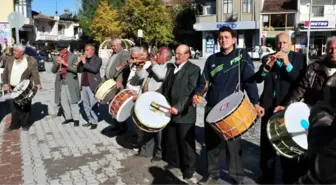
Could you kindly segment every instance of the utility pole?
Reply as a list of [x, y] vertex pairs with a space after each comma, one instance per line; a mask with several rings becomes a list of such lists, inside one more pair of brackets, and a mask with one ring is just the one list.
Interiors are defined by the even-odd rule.
[[313, 0], [310, 0], [309, 9], [309, 21], [307, 33], [307, 40], [306, 55], [306, 60], [308, 64], [309, 62], [309, 51], [310, 47], [309, 49], [310, 41], [310, 37], [311, 23], [312, 7]]

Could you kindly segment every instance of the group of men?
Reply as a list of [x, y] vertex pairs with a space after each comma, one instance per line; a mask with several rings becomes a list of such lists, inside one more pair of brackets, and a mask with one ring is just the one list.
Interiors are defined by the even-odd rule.
[[[282, 179], [284, 183], [312, 184], [335, 183], [333, 173], [336, 168], [332, 166], [322, 169], [332, 158], [330, 152], [334, 155], [336, 146], [335, 131], [335, 99], [331, 94], [335, 92], [336, 76], [336, 37], [327, 40], [327, 52], [326, 56], [308, 66], [304, 55], [290, 50], [291, 44], [291, 37], [286, 33], [281, 33], [276, 36], [277, 51], [263, 58], [261, 68], [255, 73], [253, 63], [246, 51], [235, 48], [237, 33], [229, 27], [224, 26], [219, 29], [218, 40], [221, 51], [212, 55], [207, 59], [202, 74], [199, 67], [189, 61], [190, 50], [187, 45], [179, 45], [175, 51], [176, 61], [171, 63], [172, 53], [168, 47], [160, 47], [158, 52], [150, 55], [145, 47], [133, 47], [130, 52], [123, 49], [119, 39], [112, 40], [113, 53], [106, 66], [104, 75], [100, 74], [102, 60], [96, 55], [94, 46], [90, 44], [85, 45], [85, 55], [78, 58], [66, 50], [62, 50], [53, 65], [52, 70], [56, 75], [55, 90], [55, 103], [60, 103], [64, 111], [65, 120], [63, 124], [74, 122], [74, 126], [79, 126], [79, 116], [78, 102], [82, 100], [88, 122], [82, 126], [89, 126], [93, 129], [97, 128], [98, 118], [93, 107], [98, 105], [94, 95], [96, 87], [105, 79], [113, 79], [118, 89], [131, 89], [137, 92], [134, 102], [143, 93], [150, 91], [156, 91], [165, 96], [171, 106], [169, 110], [172, 115], [171, 121], [162, 131], [155, 133], [147, 133], [136, 128], [138, 156], [153, 157], [152, 162], [159, 161], [163, 159], [168, 163], [165, 168], [180, 168], [185, 180], [191, 179], [196, 169], [195, 131], [196, 115], [196, 105], [200, 104], [204, 95], [207, 102], [205, 113], [205, 118], [214, 106], [237, 90], [246, 91], [249, 99], [262, 119], [260, 143], [261, 152], [260, 157], [260, 166], [262, 174], [258, 182], [262, 184], [275, 184], [275, 169], [276, 153], [267, 137], [266, 126], [271, 116], [276, 112], [282, 110], [291, 103], [303, 100], [312, 108], [310, 116], [310, 127], [308, 131], [308, 150], [305, 155], [295, 159], [290, 159], [280, 156], [283, 175]], [[242, 157], [242, 142], [241, 138], [225, 142], [204, 119], [207, 168], [207, 174], [198, 184], [218, 184], [220, 176], [220, 161], [221, 143], [225, 145], [229, 174], [234, 184], [243, 184], [245, 175]], [[21, 54], [22, 47], [14, 47], [14, 63], [7, 63], [3, 79], [5, 89], [14, 88], [18, 81], [12, 74], [18, 67], [12, 67], [24, 61], [29, 73], [23, 73], [21, 79], [30, 77], [40, 89], [40, 83], [35, 61], [31, 62]], [[17, 122], [27, 119], [25, 110], [18, 111], [14, 104], [12, 125], [7, 130], [17, 129]], [[119, 123], [117, 127], [123, 134], [127, 129], [127, 123]], [[259, 98], [257, 83], [264, 82], [264, 90]], [[78, 77], [78, 72], [82, 73], [80, 83]], [[143, 61], [138, 63], [133, 61]], [[241, 82], [240, 86], [236, 85]]]

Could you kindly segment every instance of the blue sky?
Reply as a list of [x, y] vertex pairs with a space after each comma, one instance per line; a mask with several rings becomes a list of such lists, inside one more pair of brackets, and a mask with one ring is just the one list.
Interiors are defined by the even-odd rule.
[[57, 1], [57, 8], [59, 15], [63, 13], [64, 11], [64, 9], [69, 8], [71, 12], [75, 13], [76, 12], [77, 12], [80, 5], [81, 0], [38, 0], [33, 0], [32, 5], [32, 10], [39, 12], [41, 11], [44, 14], [52, 16], [55, 14], [56, 8], [56, 1]]

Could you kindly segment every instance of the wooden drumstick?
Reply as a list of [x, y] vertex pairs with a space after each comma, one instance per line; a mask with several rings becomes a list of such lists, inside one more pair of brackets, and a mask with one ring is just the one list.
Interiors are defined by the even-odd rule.
[[162, 111], [164, 111], [160, 109], [162, 108], [165, 109], [169, 111], [170, 109], [170, 108], [159, 104], [155, 102], [153, 102], [149, 105], [156, 109]]

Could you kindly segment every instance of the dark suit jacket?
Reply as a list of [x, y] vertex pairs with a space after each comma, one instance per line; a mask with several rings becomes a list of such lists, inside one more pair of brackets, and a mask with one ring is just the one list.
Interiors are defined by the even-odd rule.
[[[196, 107], [192, 103], [192, 98], [195, 89], [197, 85], [198, 79], [200, 76], [200, 68], [196, 65], [188, 61], [178, 72], [170, 92], [167, 86], [167, 84], [170, 79], [166, 78], [161, 88], [162, 94], [166, 97], [171, 97], [171, 106], [176, 108], [179, 113], [172, 116], [172, 121], [176, 123], [196, 123]], [[167, 74], [174, 71], [174, 64], [170, 63], [167, 65], [168, 69]]]
[[[291, 51], [288, 55], [289, 61], [293, 65], [293, 69], [288, 73], [285, 66], [280, 67], [275, 63], [270, 72], [266, 76], [262, 76], [263, 69], [268, 59], [268, 55], [263, 58], [262, 63], [259, 70], [252, 78], [259, 83], [264, 82], [264, 89], [261, 95], [260, 100], [260, 105], [266, 109], [273, 109], [277, 105], [281, 103], [289, 91], [290, 91], [295, 87], [297, 82], [303, 73], [307, 65], [305, 57], [303, 54]], [[275, 101], [271, 101], [273, 100], [274, 90], [276, 93]]]
[[[25, 56], [27, 60], [28, 64], [28, 66], [26, 70], [23, 73], [21, 77], [21, 81], [27, 79], [31, 80], [32, 81], [36, 84], [41, 84], [41, 83], [37, 66], [37, 62], [34, 58], [29, 56]], [[15, 59], [13, 56], [6, 58], [5, 65], [6, 63], [2, 76], [1, 75], [2, 81], [2, 83], [5, 84], [10, 84], [11, 73], [13, 65]]]
[[[88, 76], [88, 80], [89, 84], [91, 90], [95, 93], [96, 89], [98, 86], [102, 81], [102, 79], [100, 73], [100, 69], [102, 65], [102, 59], [96, 55], [93, 55], [91, 59], [83, 65], [82, 62], [79, 66], [83, 72], [87, 72]], [[84, 74], [83, 76], [82, 74], [82, 82], [83, 80]]]

